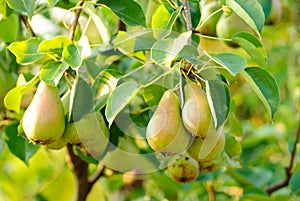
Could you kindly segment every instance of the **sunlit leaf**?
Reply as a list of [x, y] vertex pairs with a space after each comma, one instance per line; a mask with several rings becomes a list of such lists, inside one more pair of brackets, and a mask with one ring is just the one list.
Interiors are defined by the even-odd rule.
[[40, 75], [42, 80], [47, 83], [51, 85], [57, 86], [66, 69], [68, 68], [68, 64], [59, 62], [51, 62], [44, 66], [43, 68]]
[[249, 33], [245, 32], [240, 32], [238, 33], [233, 35], [232, 38], [233, 42], [235, 42], [241, 46], [253, 59], [256, 63], [262, 67], [266, 67], [267, 65], [267, 58], [265, 50], [262, 44], [256, 37]]
[[209, 104], [214, 121], [217, 129], [224, 123], [227, 118], [229, 112], [230, 106], [230, 95], [228, 87], [226, 84], [218, 80], [208, 80], [206, 86], [206, 91]]
[[82, 59], [81, 54], [77, 46], [73, 44], [67, 45], [64, 49], [62, 54], [65, 62], [70, 65], [73, 69], [79, 68], [83, 60]]
[[52, 6], [56, 6], [54, 5], [60, 0], [47, 0], [49, 6], [54, 7]]
[[227, 69], [232, 75], [235, 75], [239, 73], [247, 67], [247, 61], [242, 57], [238, 55], [230, 53], [221, 53], [214, 56], [216, 62], [220, 65]]
[[104, 4], [112, 10], [125, 24], [131, 26], [135, 26], [140, 25], [145, 27], [146, 23], [145, 16], [142, 9], [139, 4], [132, 0], [121, 1], [119, 0], [98, 0], [98, 3]]
[[41, 40], [36, 38], [32, 38], [25, 41], [19, 42], [14, 42], [12, 43], [7, 47], [16, 57], [17, 62], [24, 65], [33, 63], [37, 61], [43, 57], [44, 55], [43, 53], [39, 53], [37, 50]]
[[271, 119], [273, 120], [275, 113], [277, 110], [279, 106], [280, 101], [279, 90], [278, 85], [274, 77], [267, 71], [261, 68], [257, 67], [249, 67], [244, 70], [246, 71], [242, 72], [242, 74], [245, 79], [256, 94], [258, 97], [262, 102], [267, 110], [268, 114], [269, 114]]
[[36, 7], [37, 0], [21, 0], [23, 1], [17, 0], [6, 0], [9, 6], [13, 9], [15, 9], [26, 13], [31, 17], [32, 17]]
[[71, 44], [72, 44], [72, 42], [68, 37], [64, 36], [58, 36], [54, 38], [49, 40], [45, 40], [41, 42], [39, 46], [37, 51], [40, 52], [51, 54], [52, 54], [58, 57], [62, 57], [62, 53], [65, 47], [66, 47]]
[[116, 87], [114, 91], [111, 94], [107, 101], [107, 105], [106, 107], [105, 114], [106, 118], [109, 123], [109, 127], [111, 125], [116, 117], [134, 97], [138, 92], [140, 89], [140, 85], [135, 82], [126, 82]]

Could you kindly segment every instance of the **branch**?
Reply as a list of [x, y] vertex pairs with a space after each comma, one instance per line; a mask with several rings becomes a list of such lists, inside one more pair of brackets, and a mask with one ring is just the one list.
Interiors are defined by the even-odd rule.
[[85, 0], [81, 0], [78, 5], [78, 9], [77, 9], [75, 14], [75, 18], [71, 26], [70, 37], [71, 40], [74, 41], [76, 29], [79, 19], [82, 9], [82, 7], [84, 3]]
[[288, 186], [290, 180], [292, 176], [292, 171], [294, 163], [294, 161], [297, 149], [297, 144], [299, 140], [300, 136], [300, 114], [299, 117], [298, 130], [297, 130], [295, 142], [294, 142], [289, 165], [286, 169], [286, 179], [283, 181], [273, 186], [268, 187], [266, 190], [267, 193], [270, 194], [271, 194], [276, 191], [286, 186]]
[[20, 15], [20, 18], [23, 23], [31, 35], [32, 37], [36, 37], [36, 35], [33, 30], [28, 20], [28, 17], [23, 15]]
[[187, 0], [183, 0], [183, 4], [185, 15], [187, 25], [187, 29], [189, 30], [193, 30], [191, 18], [190, 13], [190, 9], [188, 3], [188, 1]]

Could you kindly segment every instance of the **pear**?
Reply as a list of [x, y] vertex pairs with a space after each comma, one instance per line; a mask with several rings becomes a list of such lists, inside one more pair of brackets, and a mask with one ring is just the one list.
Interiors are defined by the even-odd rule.
[[216, 129], [212, 126], [209, 132], [213, 132], [207, 135], [205, 139], [197, 137], [196, 137], [193, 142], [189, 148], [187, 152], [188, 152], [190, 156], [199, 162], [209, 162], [214, 160], [218, 157], [220, 156], [224, 149], [225, 143], [225, 136], [223, 132], [223, 128], [221, 128], [217, 131], [214, 130]]
[[89, 154], [96, 158], [103, 154], [109, 142], [109, 131], [103, 117], [100, 112], [93, 112], [84, 115], [81, 119], [77, 121], [67, 125], [66, 130], [64, 134], [66, 141], [72, 144], [77, 144], [82, 143], [85, 148]]
[[180, 110], [180, 103], [178, 98], [174, 92], [170, 90], [164, 91], [164, 93], [160, 101], [156, 110], [148, 123], [146, 131], [146, 135], [148, 143], [152, 149], [165, 155], [175, 155], [185, 150], [189, 144], [191, 136], [184, 128], [181, 121]]
[[214, 14], [213, 13], [219, 9], [221, 8], [221, 4], [219, 2], [214, 1], [210, 2], [209, 2], [202, 7], [201, 12], [202, 10], [200, 23], [200, 29], [199, 29], [202, 34], [210, 36], [216, 36], [216, 25], [218, 21], [222, 14], [222, 12], [218, 12]]
[[271, 9], [270, 14], [266, 20], [265, 23], [267, 25], [274, 25], [279, 23], [282, 17], [282, 6], [280, 2], [280, 0], [272, 0], [271, 3]]
[[44, 145], [49, 144], [60, 138], [62, 136], [65, 129], [65, 120], [63, 107], [59, 95], [58, 88], [41, 81], [38, 86], [36, 92], [32, 101], [25, 112], [22, 121], [23, 129], [28, 139], [35, 143]]
[[66, 146], [67, 142], [64, 136], [61, 136], [60, 138], [49, 144], [43, 145], [42, 146], [42, 147], [53, 150], [59, 150]]
[[174, 163], [167, 167], [167, 171], [170, 176], [174, 181], [182, 183], [190, 182], [194, 180], [198, 177], [199, 171], [199, 166], [198, 162], [185, 153], [185, 154], [179, 157]]
[[[227, 39], [231, 39], [231, 37], [235, 34], [239, 32], [248, 32], [252, 34], [255, 34], [254, 30], [242, 19], [236, 14], [237, 13], [232, 12], [228, 15], [222, 14], [216, 26], [216, 33], [219, 38]], [[232, 47], [238, 47], [238, 44], [235, 43], [230, 41], [226, 41], [226, 44]]]
[[212, 120], [212, 116], [210, 110], [207, 98], [205, 93], [201, 88], [200, 86], [193, 82], [189, 82], [184, 86], [185, 102], [182, 111], [182, 117], [183, 123], [185, 127], [192, 135], [200, 137], [204, 137], [206, 136], [210, 126]]

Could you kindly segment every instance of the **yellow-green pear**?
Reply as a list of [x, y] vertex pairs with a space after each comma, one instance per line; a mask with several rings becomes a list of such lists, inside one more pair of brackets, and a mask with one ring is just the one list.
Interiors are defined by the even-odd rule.
[[216, 11], [221, 8], [221, 4], [220, 3], [216, 1], [211, 1], [213, 2], [209, 2], [202, 7], [201, 12], [200, 29], [199, 29], [201, 33], [202, 34], [210, 36], [216, 36], [216, 25], [219, 19], [222, 14], [222, 11], [218, 12]]
[[225, 136], [223, 131], [223, 127], [220, 127], [218, 131], [215, 131], [215, 128], [212, 126], [209, 131], [208, 135], [204, 139], [202, 138], [196, 137], [193, 142], [189, 148], [187, 152], [188, 152], [190, 156], [199, 162], [208, 162], [213, 160], [220, 156], [224, 149], [225, 143]]
[[182, 183], [190, 182], [194, 180], [198, 177], [199, 171], [199, 166], [198, 162], [185, 153], [185, 154], [181, 156], [172, 164], [167, 167], [167, 171], [170, 176], [174, 181]]
[[67, 142], [64, 136], [61, 136], [60, 138], [49, 144], [43, 145], [42, 146], [42, 147], [53, 150], [59, 150], [65, 147], [67, 143]]
[[62, 136], [65, 129], [65, 119], [63, 107], [59, 95], [58, 88], [41, 81], [38, 86], [36, 92], [32, 101], [25, 112], [22, 121], [23, 129], [28, 139], [35, 143], [44, 145], [49, 144], [60, 138]]
[[168, 90], [164, 92], [156, 110], [150, 120], [147, 127], [146, 131], [146, 135], [148, 143], [152, 149], [165, 155], [175, 155], [185, 150], [188, 146], [190, 142], [191, 136], [184, 128], [182, 124], [180, 112], [180, 103], [178, 97], [172, 90]]
[[84, 115], [81, 119], [73, 123], [68, 125], [64, 134], [65, 140], [72, 144], [82, 143], [85, 148], [89, 154], [96, 158], [100, 156], [106, 149], [109, 142], [109, 131], [103, 117], [100, 112], [93, 112]]
[[185, 102], [182, 111], [182, 117], [183, 123], [185, 127], [192, 135], [200, 137], [204, 137], [206, 136], [210, 126], [212, 120], [212, 116], [210, 110], [207, 98], [205, 93], [201, 88], [200, 86], [193, 82], [189, 82], [184, 86]]

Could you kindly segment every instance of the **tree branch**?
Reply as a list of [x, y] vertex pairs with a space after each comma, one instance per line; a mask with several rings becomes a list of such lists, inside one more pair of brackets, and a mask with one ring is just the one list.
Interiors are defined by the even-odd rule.
[[20, 18], [23, 23], [29, 32], [32, 37], [36, 37], [36, 35], [33, 30], [28, 20], [28, 17], [23, 15], [20, 15]]
[[191, 19], [190, 13], [190, 9], [188, 3], [188, 1], [187, 0], [183, 0], [183, 4], [185, 15], [187, 25], [187, 29], [189, 30], [193, 30]]
[[76, 29], [79, 19], [82, 9], [82, 7], [84, 3], [85, 0], [81, 0], [78, 5], [78, 9], [77, 9], [75, 14], [75, 18], [71, 26], [70, 37], [71, 40], [74, 41]]
[[266, 189], [266, 192], [269, 194], [271, 194], [276, 191], [283, 187], [288, 186], [290, 180], [292, 176], [292, 171], [294, 163], [294, 161], [297, 149], [297, 144], [299, 140], [300, 136], [300, 116], [299, 114], [299, 118], [298, 129], [296, 135], [295, 142], [294, 142], [289, 165], [286, 169], [286, 179], [283, 181], [275, 185], [271, 186]]

